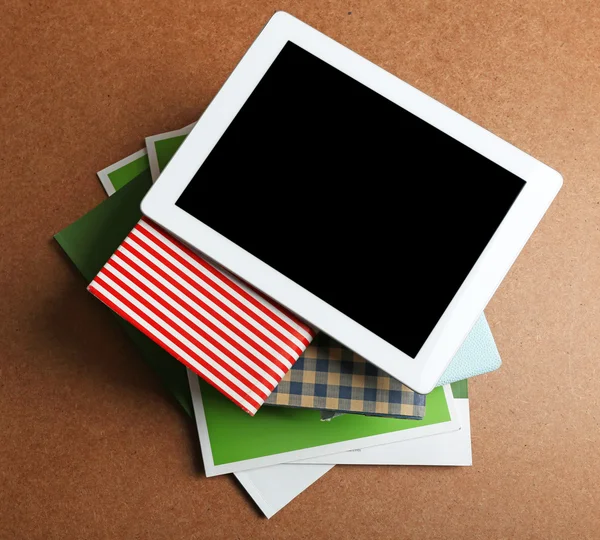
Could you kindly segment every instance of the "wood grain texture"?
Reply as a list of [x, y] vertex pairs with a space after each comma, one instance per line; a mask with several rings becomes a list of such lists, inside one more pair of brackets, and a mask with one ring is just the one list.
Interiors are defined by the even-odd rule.
[[[3, 1], [0, 23], [0, 242], [0, 539], [122, 538], [126, 539], [317, 538], [539, 539], [600, 538], [600, 379], [597, 375], [600, 341], [600, 4], [589, 0], [472, 0], [350, 0], [272, 0], [36, 1]], [[144, 136], [185, 126], [199, 116], [270, 16], [278, 9], [288, 11], [563, 173], [566, 185], [486, 311], [505, 363], [499, 372], [473, 380], [471, 387], [474, 467], [466, 469], [337, 467], [270, 521], [264, 520], [231, 477], [204, 479], [194, 427], [168, 398], [111, 319], [109, 312], [85, 291], [82, 282], [53, 243], [51, 236], [105, 198], [94, 172], [142, 147]]]

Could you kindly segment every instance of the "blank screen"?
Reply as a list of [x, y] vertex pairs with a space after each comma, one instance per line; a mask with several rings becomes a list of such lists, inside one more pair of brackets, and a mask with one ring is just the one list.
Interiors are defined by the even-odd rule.
[[182, 209], [414, 359], [524, 186], [523, 180], [296, 45], [288, 41], [175, 204]]

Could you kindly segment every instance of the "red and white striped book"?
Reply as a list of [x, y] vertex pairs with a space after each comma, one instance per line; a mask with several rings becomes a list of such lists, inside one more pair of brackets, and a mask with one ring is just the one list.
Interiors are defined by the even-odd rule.
[[211, 264], [144, 217], [135, 227], [87, 288], [90, 292], [247, 412], [253, 416], [312, 340], [314, 331], [284, 309], [229, 273]]

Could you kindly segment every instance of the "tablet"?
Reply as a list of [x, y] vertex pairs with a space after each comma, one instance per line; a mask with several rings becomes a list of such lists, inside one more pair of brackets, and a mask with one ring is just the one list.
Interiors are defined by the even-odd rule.
[[179, 238], [418, 392], [431, 391], [562, 185], [560, 174], [286, 13], [276, 13], [251, 46], [141, 204], [144, 214]]

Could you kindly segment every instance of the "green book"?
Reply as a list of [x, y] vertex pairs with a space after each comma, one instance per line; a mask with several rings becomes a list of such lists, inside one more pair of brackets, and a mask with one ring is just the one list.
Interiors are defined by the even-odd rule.
[[[140, 202], [152, 184], [149, 169], [146, 169], [98, 206], [71, 225], [54, 236], [56, 240], [78, 269], [88, 284], [92, 280], [125, 238], [141, 217]], [[176, 399], [188, 414], [192, 416], [192, 405], [185, 367], [133, 326], [120, 317], [114, 316], [140, 351], [144, 359], [159, 376], [168, 390]]]

